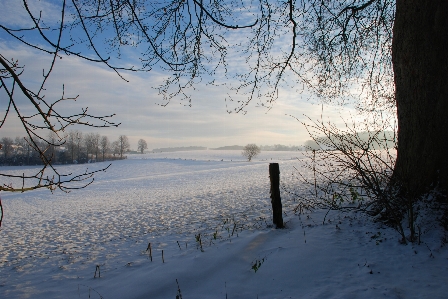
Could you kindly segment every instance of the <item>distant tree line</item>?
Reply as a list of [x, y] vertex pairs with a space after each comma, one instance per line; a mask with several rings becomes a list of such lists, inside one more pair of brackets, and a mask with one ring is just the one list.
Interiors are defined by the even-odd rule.
[[[77, 130], [73, 130], [68, 132], [61, 138], [52, 132], [49, 137], [50, 144], [43, 142], [37, 142], [39, 147], [45, 156], [55, 164], [79, 164], [118, 159], [125, 159], [124, 153], [129, 150], [130, 144], [127, 136], [121, 134], [116, 141], [111, 142], [107, 136], [102, 136], [98, 133], [84, 133]], [[42, 164], [42, 160], [39, 155], [39, 152], [32, 147], [27, 137], [17, 137], [14, 139], [7, 137], [3, 137], [0, 141], [0, 165], [38, 165]]]
[[189, 146], [187, 147], [176, 147], [160, 148], [156, 148], [152, 150], [153, 153], [164, 152], [169, 152], [186, 151], [203, 150], [207, 150], [207, 147], [199, 146]]
[[[259, 146], [260, 150], [265, 151], [292, 151], [303, 150], [303, 146], [299, 146], [293, 145], [288, 146], [279, 144], [274, 144], [276, 145], [261, 145]], [[212, 150], [244, 150], [246, 146], [235, 145], [231, 145], [233, 146], [225, 146], [216, 148], [212, 148]]]
[[396, 134], [392, 131], [371, 131], [369, 132], [360, 132], [349, 134], [334, 134], [330, 137], [319, 136], [312, 140], [307, 140], [304, 144], [305, 150], [335, 150], [342, 147], [353, 149], [358, 149], [361, 144], [364, 148], [367, 146], [372, 150], [387, 149], [396, 147]]
[[289, 146], [278, 144], [274, 144], [276, 145], [260, 145], [260, 150], [265, 151], [293, 151], [302, 150], [302, 146], [290, 145]]

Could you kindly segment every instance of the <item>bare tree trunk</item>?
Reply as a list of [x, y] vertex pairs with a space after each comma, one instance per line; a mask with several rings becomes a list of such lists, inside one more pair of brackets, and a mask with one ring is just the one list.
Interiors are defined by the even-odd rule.
[[408, 198], [417, 196], [438, 184], [443, 189], [447, 190], [448, 186], [448, 52], [448, 0], [397, 0], [395, 21], [393, 31], [393, 41], [392, 52], [398, 122], [398, 154], [394, 174], [395, 180], [401, 184]]

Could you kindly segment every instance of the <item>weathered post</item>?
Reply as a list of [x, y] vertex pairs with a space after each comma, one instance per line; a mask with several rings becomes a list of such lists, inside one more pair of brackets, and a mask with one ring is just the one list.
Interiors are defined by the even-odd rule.
[[271, 194], [271, 201], [273, 213], [273, 222], [276, 228], [282, 228], [284, 227], [282, 215], [282, 208], [279, 185], [280, 179], [279, 163], [269, 163], [269, 171], [271, 186], [270, 192]]

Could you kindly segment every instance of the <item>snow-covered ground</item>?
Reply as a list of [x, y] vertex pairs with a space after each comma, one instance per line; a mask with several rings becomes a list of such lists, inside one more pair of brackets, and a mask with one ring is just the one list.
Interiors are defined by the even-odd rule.
[[[161, 153], [129, 156], [127, 160], [115, 161], [107, 171], [96, 175], [94, 184], [84, 189], [67, 193], [41, 190], [21, 194], [1, 193], [5, 214], [0, 234], [0, 298], [176, 298], [177, 294], [184, 298], [426, 298], [448, 298], [448, 251], [437, 227], [422, 226], [422, 244], [399, 245], [399, 236], [394, 230], [366, 220], [362, 215], [330, 212], [322, 225], [326, 210], [294, 216], [294, 198], [283, 192], [285, 229], [277, 230], [271, 226], [268, 167], [270, 162], [279, 162], [283, 185], [297, 192], [309, 192], [291, 177], [295, 167], [307, 175], [302, 163], [304, 158], [300, 152], [264, 152], [252, 162], [245, 162], [238, 151], [194, 151], [188, 152]], [[19, 173], [32, 171], [31, 167], [3, 167], [2, 172]], [[87, 165], [63, 166], [67, 172], [82, 173]], [[108, 163], [87, 164], [91, 170], [105, 167]], [[151, 243], [152, 262], [147, 250]]]

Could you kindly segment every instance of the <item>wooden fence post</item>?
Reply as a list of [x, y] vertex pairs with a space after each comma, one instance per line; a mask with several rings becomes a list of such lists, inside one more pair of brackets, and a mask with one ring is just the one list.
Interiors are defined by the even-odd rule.
[[276, 228], [282, 228], [284, 227], [282, 215], [282, 207], [280, 193], [279, 185], [280, 179], [280, 172], [278, 163], [269, 163], [269, 171], [271, 186], [270, 192], [271, 194], [271, 201], [273, 213], [273, 222]]

